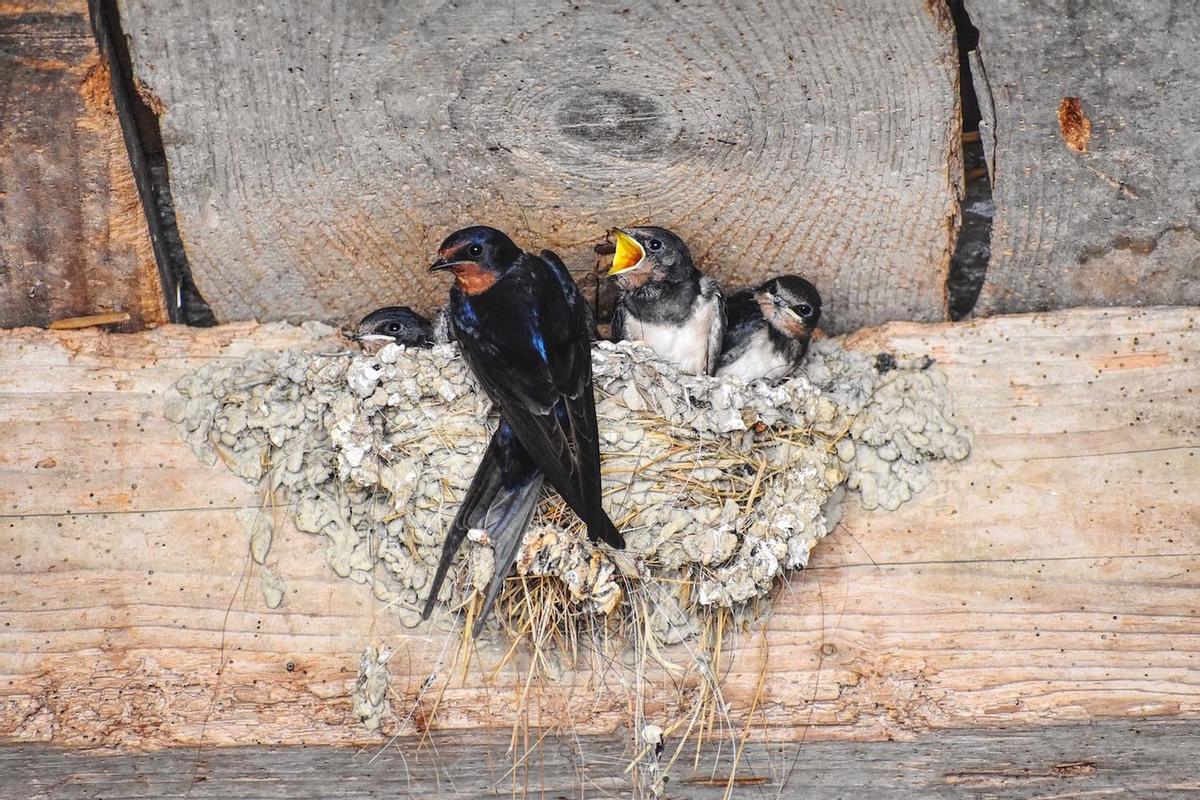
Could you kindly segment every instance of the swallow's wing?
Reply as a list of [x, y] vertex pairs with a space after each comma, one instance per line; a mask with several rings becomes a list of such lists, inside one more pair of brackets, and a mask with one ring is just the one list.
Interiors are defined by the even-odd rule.
[[746, 289], [733, 293], [725, 303], [726, 321], [718, 365], [720, 367], [737, 361], [746, 350], [752, 339], [752, 331], [761, 319], [761, 313], [753, 296], [753, 290]]
[[705, 366], [706, 374], [711, 375], [715, 374], [722, 348], [727, 321], [724, 297], [719, 282], [715, 279], [707, 276], [702, 278], [700, 282], [701, 296], [714, 305], [713, 316], [708, 332]]
[[582, 517], [588, 525], [589, 535], [593, 540], [602, 538], [615, 548], [624, 547], [623, 539], [603, 510], [600, 471], [599, 440], [592, 379], [591, 344], [594, 327], [589, 308], [561, 260], [552, 251], [544, 250], [541, 257], [554, 279], [543, 284], [542, 313], [546, 323], [543, 333], [551, 357], [549, 367], [567, 417], [563, 430], [569, 439], [573, 458], [573, 466], [586, 512]]
[[612, 341], [617, 342], [627, 340], [626, 310], [624, 302], [619, 297], [614, 304], [613, 315], [611, 323], [611, 333], [610, 337]]
[[[586, 509], [581, 497], [571, 445], [563, 424], [566, 413], [549, 366], [552, 345], [543, 339], [543, 331], [556, 329], [553, 320], [540, 319], [540, 283], [545, 273], [530, 272], [507, 277], [506, 285], [493, 288], [490, 293], [504, 291], [506, 296], [492, 297], [478, 308], [480, 322], [476, 325], [462, 324], [458, 312], [453, 316], [464, 357], [485, 391], [502, 410], [503, 415], [530, 457], [568, 504], [583, 517]], [[456, 308], [461, 308], [464, 299], [451, 291]], [[555, 357], [557, 361], [557, 341], [555, 337]]]

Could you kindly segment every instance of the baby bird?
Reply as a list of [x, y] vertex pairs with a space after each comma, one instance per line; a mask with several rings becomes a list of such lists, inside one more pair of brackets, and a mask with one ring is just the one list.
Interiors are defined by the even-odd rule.
[[716, 369], [725, 328], [724, 302], [718, 282], [698, 272], [684, 242], [672, 232], [660, 227], [647, 226], [613, 230], [616, 240], [616, 251], [608, 276], [616, 277], [619, 290], [612, 323], [612, 339], [644, 342], [664, 360], [689, 373], [712, 375]]
[[718, 376], [733, 375], [747, 382], [759, 379], [776, 379], [786, 376], [800, 363], [807, 351], [812, 334], [818, 323], [821, 311], [821, 298], [816, 288], [805, 279], [791, 274], [770, 279], [755, 289], [744, 289], [732, 295], [727, 304], [728, 323], [716, 372]]
[[420, 347], [430, 347], [433, 343], [433, 327], [429, 321], [409, 308], [402, 307], [385, 307], [372, 312], [362, 319], [350, 338], [359, 343], [365, 354], [372, 355], [389, 343]]

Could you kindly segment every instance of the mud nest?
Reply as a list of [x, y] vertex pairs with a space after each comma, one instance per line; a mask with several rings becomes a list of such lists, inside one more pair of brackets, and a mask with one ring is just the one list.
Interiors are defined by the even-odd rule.
[[[638, 618], [637, 627], [665, 645], [696, 636], [714, 609], [744, 616], [789, 573], [806, 565], [812, 549], [837, 523], [846, 489], [857, 490], [865, 507], [894, 509], [929, 483], [928, 461], [966, 458], [969, 440], [953, 419], [945, 378], [930, 362], [848, 351], [835, 340], [817, 341], [799, 374], [778, 385], [681, 374], [641, 345], [598, 343], [593, 354], [606, 507], [628, 542], [623, 554], [590, 544], [576, 516], [547, 489], [490, 626], [516, 633], [530, 626], [528, 593], [537, 592], [537, 608], [550, 607], [554, 626], [611, 624]], [[452, 344], [417, 350], [391, 345], [371, 357], [345, 351], [257, 353], [243, 360], [214, 363], [176, 383], [165, 414], [180, 425], [196, 454], [210, 465], [219, 459], [243, 478], [261, 484], [277, 507], [289, 508], [297, 529], [328, 539], [327, 562], [336, 575], [370, 585], [407, 626], [415, 626], [451, 520], [495, 424], [495, 417]], [[472, 533], [438, 599], [445, 608], [471, 613], [495, 566], [487, 536]], [[270, 514], [252, 514], [251, 554], [262, 564], [273, 536]], [[283, 581], [266, 570], [261, 588], [269, 606], [283, 601]]]

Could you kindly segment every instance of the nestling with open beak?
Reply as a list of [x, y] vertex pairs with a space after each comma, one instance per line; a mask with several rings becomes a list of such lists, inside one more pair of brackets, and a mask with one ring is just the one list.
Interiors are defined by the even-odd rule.
[[805, 279], [792, 275], [785, 275], [771, 279], [755, 289], [744, 289], [732, 295], [727, 304], [728, 323], [717, 371], [718, 376], [733, 375], [747, 382], [760, 379], [774, 380], [787, 376], [803, 359], [821, 315], [821, 298], [816, 288]]
[[490, 609], [515, 558], [534, 509], [544, 477], [586, 524], [589, 537], [621, 549], [625, 541], [602, 507], [599, 440], [592, 382], [591, 335], [594, 328], [589, 308], [565, 266], [553, 252], [544, 249], [538, 256], [521, 251], [506, 234], [493, 228], [478, 226], [457, 231], [445, 240], [430, 271], [450, 271], [456, 280], [450, 291], [450, 323], [467, 364], [500, 413], [501, 420], [448, 533], [424, 611], [428, 618], [455, 553], [471, 528], [485, 529], [496, 551], [495, 577], [488, 589], [476, 632]]
[[724, 301], [717, 281], [700, 273], [694, 265], [688, 248], [680, 238], [670, 231], [660, 227], [647, 226], [613, 229], [617, 249], [608, 276], [616, 278], [619, 290], [612, 323], [612, 339], [644, 342], [664, 360], [689, 373], [712, 375], [716, 368], [725, 327]]
[[433, 329], [430, 321], [408, 308], [409, 307], [385, 307], [372, 312], [361, 320], [350, 338], [359, 344], [365, 354], [372, 355], [387, 344], [394, 343], [408, 346], [429, 347], [433, 345]]

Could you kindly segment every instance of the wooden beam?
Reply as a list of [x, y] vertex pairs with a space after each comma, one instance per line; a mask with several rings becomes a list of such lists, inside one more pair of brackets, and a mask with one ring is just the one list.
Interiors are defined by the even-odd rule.
[[[1064, 0], [967, 0], [966, 5], [980, 36], [972, 74], [984, 119], [985, 147], [992, 172], [995, 213], [988, 273], [975, 312], [981, 315], [1092, 305], [1200, 304], [1200, 234], [1195, 187], [1200, 184], [1200, 163], [1193, 152], [1200, 102], [1192, 88], [1200, 79], [1200, 55], [1195, 47], [1178, 44], [1200, 41], [1200, 16], [1170, 0], [1095, 0], [1083, 6]], [[1071, 148], [1068, 134], [1091, 125], [1086, 152]], [[1071, 115], [1059, 117], [1064, 98], [1078, 98], [1086, 122]]]
[[28, 0], [0, 4], [0, 328], [27, 325], [45, 326], [56, 320], [100, 313], [128, 313], [122, 330], [138, 330], [167, 320], [155, 259], [113, 103], [108, 66], [99, 53], [89, 24], [87, 0]]
[[[629, 796], [630, 780], [623, 770], [631, 757], [625, 742], [617, 737], [554, 738], [527, 754], [522, 746], [510, 750], [508, 737], [434, 734], [426, 741], [411, 737], [364, 749], [298, 747], [176, 748], [147, 753], [94, 754], [38, 744], [0, 746], [0, 793], [7, 797], [66, 800], [118, 797], [136, 800], [186, 796], [193, 800], [310, 799], [440, 796], [455, 797], [568, 797]], [[974, 797], [1002, 800], [1056, 797], [1186, 797], [1200, 791], [1193, 766], [1200, 753], [1200, 721], [1155, 720], [1079, 722], [1038, 728], [939, 732], [906, 742], [808, 742], [801, 746], [748, 746], [735, 775], [733, 798], [773, 797], [784, 787], [786, 797], [833, 800], [854, 796], [874, 796], [897, 800]], [[722, 757], [709, 748], [695, 770], [690, 757], [674, 771], [665, 796], [698, 800], [724, 799], [729, 780], [729, 753]]]
[[671, 2], [546, 5], [533, 3], [373, 4], [348, 14], [338, 2], [199, 0], [171, 3], [125, 0], [120, 4], [139, 87], [160, 114], [177, 215], [197, 285], [220, 321], [318, 318], [343, 324], [380, 305], [403, 302], [428, 310], [444, 295], [423, 269], [446, 233], [476, 221], [509, 230], [525, 246], [555, 248], [580, 278], [593, 286], [597, 245], [611, 226], [650, 221], [676, 229], [690, 242], [702, 267], [736, 286], [785, 270], [808, 273], [826, 296], [825, 328], [840, 331], [893, 319], [944, 320], [946, 274], [954, 240], [961, 176], [956, 56], [952, 26], [942, 1], [874, 0], [836, 5], [819, 0], [796, 3], [728, 0], [690, 7]]
[[[741, 635], [732, 644], [724, 690], [734, 720], [748, 708], [761, 670], [767, 675], [753, 735], [771, 740], [915, 738], [928, 732], [1156, 716], [1195, 720], [1200, 713], [1200, 595], [1193, 579], [1200, 569], [1200, 458], [1195, 409], [1200, 387], [1200, 312], [1196, 309], [1115, 309], [997, 318], [959, 325], [894, 324], [853, 338], [854, 347], [932, 354], [947, 374], [959, 416], [974, 433], [974, 454], [964, 464], [936, 466], [933, 486], [895, 513], [867, 513], [855, 507], [784, 590], [761, 632]], [[240, 511], [260, 508], [257, 493], [221, 466], [203, 467], [161, 413], [170, 383], [213, 359], [304, 344], [330, 348], [296, 327], [243, 324], [202, 331], [169, 326], [140, 335], [22, 331], [0, 333], [0, 493], [0, 735], [9, 741], [117, 748], [178, 745], [377, 744], [392, 734], [541, 724], [610, 736], [627, 725], [631, 691], [616, 664], [596, 678], [589, 663], [565, 665], [561, 681], [532, 687], [527, 714], [516, 715], [527, 672], [521, 659], [490, 677], [504, 644], [482, 644], [465, 676], [438, 625], [406, 630], [366, 588], [334, 577], [325, 563], [323, 539], [285, 529], [276, 536], [269, 565], [287, 586], [282, 607], [265, 608]], [[374, 733], [359, 724], [350, 709], [359, 656], [369, 643], [391, 649], [391, 713]], [[652, 673], [641, 691], [648, 718], [666, 726], [678, 716], [677, 688], [667, 676]]]

